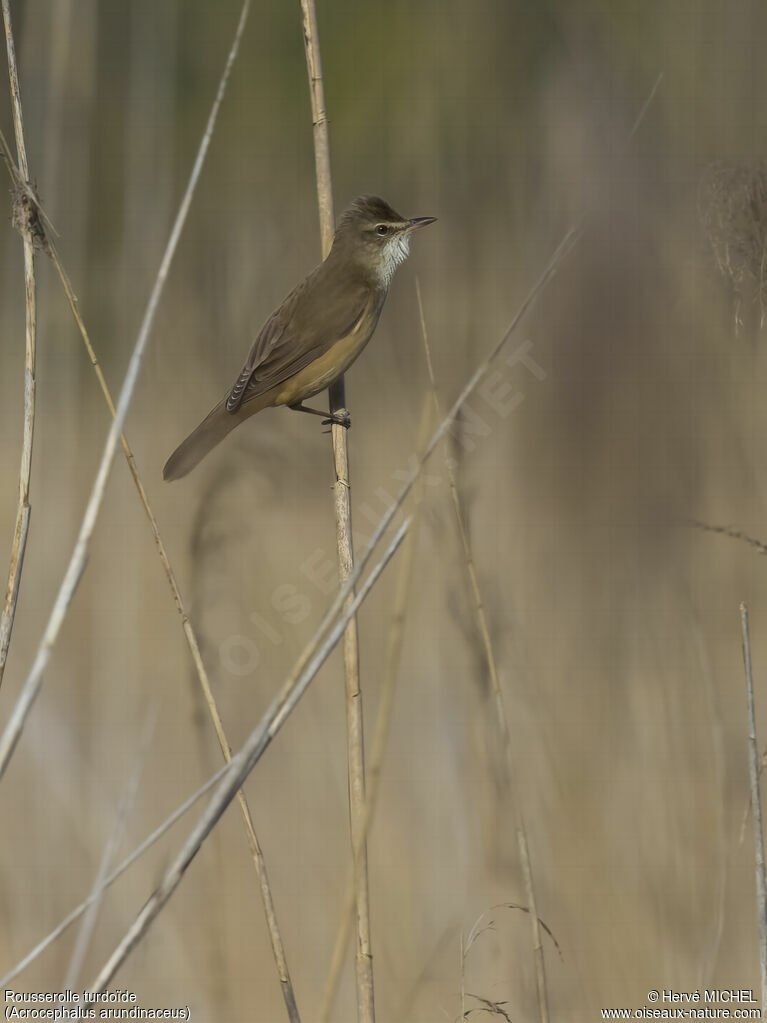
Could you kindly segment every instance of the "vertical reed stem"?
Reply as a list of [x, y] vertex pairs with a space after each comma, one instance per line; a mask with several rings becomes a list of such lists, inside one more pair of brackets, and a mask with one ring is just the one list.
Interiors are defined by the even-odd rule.
[[[346, 688], [347, 742], [349, 788], [350, 827], [354, 873], [357, 929], [355, 962], [358, 1020], [362, 1023], [375, 1023], [372, 955], [370, 928], [366, 832], [363, 708], [359, 672], [359, 656], [356, 618], [351, 618], [345, 632], [343, 645]], [[328, 131], [315, 4], [313, 0], [301, 0], [304, 39], [311, 100], [317, 188], [323, 255], [327, 256], [332, 244], [334, 224]], [[335, 424], [331, 426], [335, 476], [335, 510], [340, 582], [344, 583], [353, 569], [349, 460], [346, 428]], [[344, 381], [342, 377], [330, 389], [330, 411], [335, 414], [345, 407]]]
[[760, 963], [762, 1018], [767, 1014], [767, 886], [759, 773], [759, 759], [756, 728], [755, 706], [749, 628], [748, 611], [745, 603], [741, 603], [740, 610], [749, 720], [749, 762], [755, 856], [755, 867]]
[[[25, 553], [28, 539], [31, 510], [29, 497], [35, 414], [36, 376], [36, 289], [34, 259], [34, 240], [31, 227], [31, 219], [35, 214], [34, 208], [29, 205], [26, 195], [17, 190], [14, 194], [14, 221], [21, 231], [23, 240], [26, 314], [24, 390], [24, 424], [19, 479], [18, 509], [12, 544], [7, 586], [0, 621], [0, 685], [4, 674], [15, 616]], [[29, 172], [24, 138], [22, 110], [10, 11], [9, 0], [1, 0], [7, 49], [11, 99], [19, 168], [24, 184], [29, 184]]]

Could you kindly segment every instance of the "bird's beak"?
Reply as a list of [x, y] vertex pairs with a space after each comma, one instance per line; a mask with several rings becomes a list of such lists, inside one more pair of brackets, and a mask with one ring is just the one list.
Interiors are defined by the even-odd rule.
[[409, 220], [408, 227], [405, 229], [409, 232], [426, 226], [435, 222], [437, 218], [431, 217], [423, 217], [419, 218], [414, 218]]

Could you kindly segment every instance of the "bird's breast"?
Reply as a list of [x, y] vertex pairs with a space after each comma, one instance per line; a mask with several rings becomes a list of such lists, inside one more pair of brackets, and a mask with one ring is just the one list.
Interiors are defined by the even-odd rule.
[[383, 304], [383, 298], [365, 309], [348, 334], [340, 339], [314, 361], [280, 385], [273, 404], [278, 405], [291, 405], [309, 398], [326, 389], [347, 370], [363, 349], [374, 333]]

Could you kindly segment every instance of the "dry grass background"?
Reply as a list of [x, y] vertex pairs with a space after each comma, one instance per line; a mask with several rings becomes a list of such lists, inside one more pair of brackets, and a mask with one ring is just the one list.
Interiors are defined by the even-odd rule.
[[[413, 277], [418, 271], [443, 403], [451, 399], [503, 329], [564, 230], [586, 204], [596, 203], [588, 231], [509, 350], [527, 338], [543, 380], [519, 365], [501, 371], [524, 401], [506, 417], [477, 395], [469, 403], [490, 429], [459, 455], [459, 479], [507, 700], [541, 915], [557, 936], [563, 958], [546, 944], [552, 1020], [595, 1020], [602, 1005], [642, 1005], [649, 988], [756, 987], [758, 970], [751, 845], [737, 844], [748, 784], [738, 601], [749, 601], [757, 692], [767, 659], [767, 565], [743, 543], [689, 529], [687, 518], [733, 525], [763, 539], [766, 354], [757, 315], [736, 332], [732, 297], [718, 273], [699, 214], [699, 179], [713, 161], [752, 168], [764, 157], [766, 69], [759, 50], [767, 15], [758, 3], [524, 3], [394, 2], [319, 5], [337, 207], [363, 191], [380, 192], [404, 213], [439, 217], [398, 276], [374, 342], [348, 377], [356, 530], [364, 535], [410, 460], [427, 382]], [[270, 3], [255, 9], [128, 418], [127, 431], [198, 628], [232, 745], [246, 737], [330, 601], [305, 563], [335, 561], [330, 444], [314, 424], [281, 409], [245, 425], [186, 482], [162, 485], [163, 459], [228, 385], [258, 325], [319, 254], [312, 151], [298, 5]], [[129, 849], [218, 766], [220, 754], [202, 710], [181, 629], [125, 464], [117, 460], [89, 565], [23, 740], [0, 789], [4, 839], [0, 847], [0, 959], [9, 967], [89, 890], [150, 710], [160, 714], [124, 848]], [[30, 164], [111, 386], [117, 389], [237, 16], [237, 3], [27, 2], [14, 12]], [[510, 810], [500, 802], [486, 679], [440, 457], [430, 464], [391, 740], [369, 853], [378, 1011], [381, 1021], [434, 1021], [459, 1015], [459, 934], [497, 902], [524, 902]], [[270, 872], [298, 1000], [307, 1021], [318, 1006], [344, 889], [347, 815], [341, 664], [336, 654], [246, 785]], [[118, 978], [146, 1004], [191, 1004], [195, 1020], [284, 1019], [248, 851], [234, 811], [227, 814], [171, 903]], [[32, 531], [2, 702], [6, 714], [29, 666], [69, 553], [109, 420], [50, 266], [39, 262], [38, 417], [32, 484]], [[0, 538], [12, 536], [22, 414], [23, 298], [21, 244], [9, 225], [0, 238]], [[535, 989], [527, 923], [519, 913], [498, 911], [466, 961], [466, 989], [508, 1003], [512, 1019], [535, 1018]], [[90, 977], [135, 914], [186, 830], [182, 823], [107, 895], [82, 980]], [[394, 565], [359, 617], [368, 722], [374, 721], [396, 578]], [[75, 938], [70, 934], [15, 983], [19, 989], [61, 985]], [[614, 161], [658, 71], [665, 80], [625, 162]], [[353, 1019], [353, 984], [348, 970], [335, 1019]], [[221, 648], [251, 657], [254, 670], [237, 674]]]

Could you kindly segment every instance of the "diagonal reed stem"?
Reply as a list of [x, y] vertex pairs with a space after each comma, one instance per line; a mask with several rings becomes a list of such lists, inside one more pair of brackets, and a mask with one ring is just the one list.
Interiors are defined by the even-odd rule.
[[324, 639], [325, 632], [357, 580], [361, 569], [356, 568], [327, 613], [291, 674], [241, 748], [232, 758], [216, 791], [177, 855], [165, 872], [159, 884], [88, 990], [102, 992], [130, 953], [142, 939], [150, 926], [180, 883], [189, 865], [249, 774], [271, 743], [342, 636], [348, 623], [377, 581], [405, 537], [409, 524], [407, 519], [398, 531], [381, 559], [373, 569], [360, 590]]
[[[231, 758], [231, 751], [202, 657], [196, 633], [187, 613], [181, 592], [133, 454], [125, 433], [121, 431], [120, 440], [132, 478], [152, 531], [154, 543], [169, 585], [173, 599], [180, 617], [185, 637], [224, 759], [228, 763]], [[237, 796], [243, 822], [260, 889], [273, 954], [289, 1020], [293, 1023], [301, 1023], [277, 917], [265, 862], [245, 794], [241, 790]], [[46, 247], [52, 259], [112, 419], [116, 416], [115, 404], [81, 315], [78, 302], [54, 244], [49, 238]], [[30, 202], [39, 209], [38, 200], [31, 188], [23, 182], [18, 169], [14, 167], [10, 153], [4, 152], [5, 159], [12, 176], [24, 190]], [[250, 0], [243, 6], [237, 29], [236, 40], [240, 38], [246, 23]], [[5, 151], [5, 140], [0, 138]]]
[[0, 987], [6, 985], [30, 965], [95, 903], [101, 898], [101, 893], [115, 882], [189, 810], [191, 806], [217, 784], [222, 779], [228, 768], [226, 763], [167, 818], [104, 879], [99, 890], [93, 889], [86, 899], [71, 911], [57, 926], [6, 973], [0, 980]]
[[[201, 845], [246, 777], [284, 723], [337, 642], [351, 618], [403, 538], [408, 524], [407, 520], [397, 533], [383, 558], [318, 650], [321, 638], [347, 599], [378, 544], [406, 499], [432, 453], [454, 421], [462, 406], [486, 374], [529, 310], [533, 306], [582, 235], [587, 217], [587, 212], [567, 231], [519, 308], [505, 332], [490, 352], [477, 367], [455, 400], [405, 481], [393, 503], [380, 520], [346, 583], [342, 585], [311, 641], [260, 723], [227, 768], [217, 791], [176, 859], [166, 872], [161, 882], [91, 988], [95, 991], [103, 990], [177, 886]], [[660, 76], [641, 110], [629, 138], [636, 132], [660, 83]]]
[[226, 87], [238, 50], [250, 1], [245, 0], [243, 10], [191, 173], [153, 286], [127, 371], [75, 546], [73, 551], [32, 666], [0, 740], [0, 778], [4, 774], [42, 684], [44, 672], [82, 575], [86, 567], [90, 543], [103, 499], [116, 448], [133, 395], [144, 354], [159, 303], [170, 268], [202, 170]]
[[[358, 1023], [374, 1023], [375, 1018], [366, 833], [364, 739], [363, 706], [359, 667], [359, 649], [356, 618], [351, 618], [345, 632], [343, 646], [346, 699], [348, 779], [350, 823], [357, 923], [356, 934], [355, 967]], [[316, 178], [323, 254], [326, 258], [332, 244], [334, 225], [329, 140], [316, 12], [314, 0], [301, 0], [304, 39], [312, 112]], [[349, 577], [354, 567], [352, 537], [350, 479], [347, 429], [334, 423], [331, 428], [335, 475], [335, 511], [340, 581], [342, 585]], [[329, 397], [331, 415], [345, 408], [345, 389], [343, 377], [331, 385]]]
[[[34, 209], [24, 202], [26, 196], [14, 189], [13, 221], [21, 232], [23, 240], [26, 315], [25, 326], [24, 410], [23, 435], [19, 475], [19, 490], [17, 514], [12, 543], [7, 586], [0, 621], [0, 686], [2, 681], [7, 660], [18, 600], [20, 584], [29, 532], [31, 509], [29, 498], [36, 401], [36, 315], [35, 244], [31, 219], [34, 215]], [[1, 0], [6, 40], [14, 128], [21, 179], [26, 185], [29, 181], [29, 172], [24, 138], [22, 109], [9, 0]]]
[[[454, 466], [445, 449], [445, 464], [451, 498], [462, 549], [463, 557], [475, 610], [477, 627], [485, 656], [494, 704], [498, 735], [504, 756], [506, 791], [511, 797], [514, 807], [515, 829], [529, 912], [540, 1022], [548, 1023], [549, 1018], [543, 950], [526, 832], [513, 762], [513, 752], [507, 714], [483, 599], [472, 551], [468, 527], [461, 503]], [[416, 277], [416, 290], [421, 330], [431, 390], [437, 421], [442, 420], [442, 414], [424, 312], [419, 281]]]
[[[539, 276], [526, 295], [503, 334], [466, 382], [403, 483], [394, 501], [381, 517], [362, 553], [363, 562], [368, 559], [406, 500], [411, 490], [437, 446], [454, 423], [462, 407], [478, 386], [528, 313], [535, 305], [566, 259], [579, 243], [595, 207], [591, 206], [586, 208], [566, 232], [554, 250]], [[663, 78], [662, 72], [655, 81], [637, 116], [618, 157], [622, 159], [643, 121]]]
[[[120, 439], [128, 466], [152, 531], [154, 542], [180, 618], [184, 634], [222, 754], [227, 764], [231, 759], [231, 750], [202, 656], [196, 632], [191, 622], [155, 516], [151, 507], [130, 446], [123, 432]], [[277, 917], [265, 862], [245, 793], [240, 791], [237, 798], [260, 889], [272, 950], [290, 1023], [299, 1023], [300, 1018]], [[52, 257], [111, 415], [115, 416], [114, 402], [79, 311], [76, 297], [56, 251], [52, 245]]]
[[83, 916], [83, 920], [73, 948], [64, 982], [64, 990], [74, 990], [96, 927], [99, 912], [107, 887], [107, 882], [127, 828], [127, 823], [133, 809], [158, 718], [158, 705], [155, 701], [147, 714], [139, 741], [135, 765], [125, 785], [117, 805], [112, 825], [105, 844], [97, 873], [87, 902], [88, 907]]
[[[342, 633], [345, 620], [334, 631], [318, 654], [317, 651], [323, 638], [328, 632], [369, 562], [372, 552], [369, 551], [355, 566], [354, 571], [347, 582], [341, 587], [326, 611], [311, 640], [304, 649], [291, 673], [273, 700], [259, 727], [268, 730], [268, 736], [254, 762], [281, 728], [311, 679], [328, 655]], [[123, 873], [189, 809], [191, 805], [212, 787], [230, 775], [231, 767], [227, 763], [141, 844], [105, 882], [105, 886], [113, 883]], [[9, 972], [0, 981], [0, 986], [14, 978], [43, 952], [85, 911], [92, 900], [88, 899], [68, 915], [61, 923]], [[360, 604], [405, 535], [408, 525], [407, 520], [397, 533], [381, 563], [374, 569], [355, 600], [355, 608]], [[320, 658], [319, 663], [310, 668], [312, 661]]]

